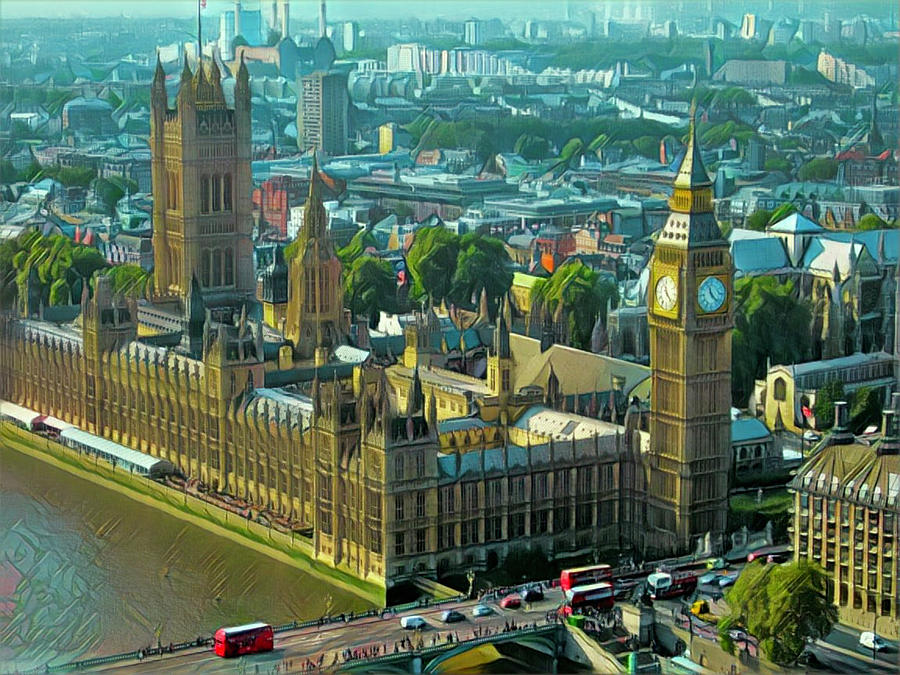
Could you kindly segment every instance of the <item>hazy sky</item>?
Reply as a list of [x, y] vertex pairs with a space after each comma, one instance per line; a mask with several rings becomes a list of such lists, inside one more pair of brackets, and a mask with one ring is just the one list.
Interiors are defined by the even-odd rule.
[[[376, 18], [395, 19], [415, 15], [423, 18], [441, 16], [471, 17], [509, 16], [513, 8], [520, 11], [523, 5], [527, 6], [529, 15], [548, 18], [559, 14], [563, 0], [327, 0], [327, 11], [329, 20], [371, 19]], [[196, 0], [0, 0], [0, 17], [44, 17], [117, 16], [123, 13], [127, 16], [155, 16], [188, 17], [196, 14]], [[317, 16], [319, 0], [291, 0], [291, 16], [313, 22]], [[208, 0], [204, 14], [216, 15], [223, 9], [231, 9], [234, 3], [228, 0]], [[260, 0], [245, 0], [242, 4], [250, 9], [261, 5]]]
[[[482, 18], [499, 17], [507, 19], [522, 18], [557, 19], [563, 16], [565, 3], [602, 9], [605, 4], [635, 4], [638, 0], [327, 0], [328, 21], [360, 19], [401, 19], [412, 15], [424, 18], [442, 16], [463, 19], [475, 16]], [[190, 17], [196, 15], [197, 0], [0, 0], [0, 18], [41, 17], [116, 16], [123, 14], [133, 17]], [[765, 12], [769, 2], [774, 10], [790, 14], [800, 6], [805, 6], [807, 14], [817, 6], [822, 9], [828, 6], [852, 17], [857, 11], [867, 11], [887, 16], [891, 5], [898, 0], [767, 0], [712, 0], [718, 13], [729, 14], [739, 13], [751, 7]], [[313, 23], [318, 11], [318, 0], [291, 0], [291, 17]], [[655, 4], [674, 9], [677, 4], [687, 7], [705, 9], [708, 0], [639, 0], [645, 4]], [[233, 7], [233, 0], [209, 0], [204, 13], [212, 18], [224, 9]], [[259, 7], [261, 0], [244, 0], [243, 4], [249, 8]], [[269, 7], [272, 0], [263, 0]]]

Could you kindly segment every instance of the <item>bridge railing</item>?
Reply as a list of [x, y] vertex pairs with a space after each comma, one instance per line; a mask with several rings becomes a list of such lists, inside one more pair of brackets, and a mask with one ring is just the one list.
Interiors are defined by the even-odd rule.
[[22, 675], [38, 675], [44, 673], [60, 673], [83, 670], [97, 666], [122, 661], [138, 659], [154, 656], [161, 656], [166, 654], [213, 644], [213, 638], [201, 638], [190, 641], [172, 644], [168, 646], [154, 647], [105, 656], [94, 657], [73, 662], [39, 667], [24, 671], [17, 671]]
[[485, 644], [522, 638], [533, 635], [540, 635], [555, 634], [559, 627], [557, 623], [539, 626], [524, 628], [448, 643], [441, 643], [437, 645], [366, 658], [352, 658], [344, 661], [339, 665], [352, 667], [363, 664], [376, 669], [379, 664], [387, 664], [408, 659], [412, 657], [429, 657], [461, 647], [472, 648]]

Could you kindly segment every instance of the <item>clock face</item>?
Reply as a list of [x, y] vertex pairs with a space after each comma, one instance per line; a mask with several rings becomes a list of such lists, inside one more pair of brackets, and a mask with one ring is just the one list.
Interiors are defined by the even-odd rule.
[[658, 281], [656, 285], [655, 292], [657, 303], [659, 307], [666, 311], [672, 310], [675, 306], [677, 299], [677, 287], [674, 279], [670, 276], [662, 276]]
[[727, 295], [727, 291], [723, 282], [718, 277], [707, 277], [701, 283], [698, 290], [698, 303], [703, 311], [708, 312], [714, 312], [721, 308], [725, 302]]

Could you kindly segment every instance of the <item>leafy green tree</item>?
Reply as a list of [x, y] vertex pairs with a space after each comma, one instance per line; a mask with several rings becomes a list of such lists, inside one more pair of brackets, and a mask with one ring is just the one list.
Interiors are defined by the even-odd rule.
[[791, 161], [783, 157], [774, 155], [767, 158], [764, 165], [764, 170], [774, 172], [790, 173], [793, 167]]
[[[809, 641], [823, 638], [831, 631], [838, 618], [837, 609], [828, 597], [827, 588], [828, 574], [816, 563], [803, 559], [789, 564], [779, 565], [756, 562], [747, 565], [726, 597], [731, 612], [727, 618], [719, 624], [720, 638], [732, 627], [741, 626], [757, 639], [767, 658], [782, 666], [793, 665]], [[723, 640], [723, 647], [731, 646], [729, 640]]]
[[412, 297], [418, 300], [430, 299], [432, 303], [437, 304], [449, 297], [456, 268], [460, 248], [459, 237], [444, 227], [436, 226], [434, 227], [420, 228], [415, 234], [414, 240], [407, 255], [407, 263], [413, 279]]
[[21, 179], [25, 181], [31, 182], [40, 175], [41, 171], [41, 165], [37, 161], [33, 161], [32, 163], [21, 172]]
[[5, 159], [0, 162], [0, 183], [13, 183], [18, 179], [19, 173], [14, 166], [11, 161]]
[[827, 181], [831, 180], [836, 176], [838, 169], [838, 164], [837, 160], [830, 158], [814, 158], [802, 166], [798, 171], [798, 179], [802, 181]]
[[549, 155], [550, 149], [550, 142], [545, 138], [526, 133], [521, 135], [516, 141], [512, 151], [527, 160], [543, 160]]
[[378, 249], [378, 243], [369, 227], [360, 230], [355, 234], [347, 245], [337, 251], [337, 255], [344, 267], [349, 268], [356, 259], [363, 255], [368, 248]]
[[561, 309], [568, 320], [571, 345], [581, 349], [590, 349], [591, 335], [598, 316], [604, 317], [608, 301], [615, 307], [618, 301], [618, 292], [614, 282], [592, 270], [576, 259], [563, 264], [548, 279], [539, 279], [532, 288], [531, 295], [532, 304], [538, 308], [542, 307], [553, 316]]
[[768, 224], [771, 225], [777, 223], [787, 217], [796, 212], [797, 210], [793, 203], [789, 202], [785, 202], [778, 207], [770, 216]]
[[236, 50], [240, 46], [248, 46], [249, 44], [245, 37], [239, 34], [233, 38], [232, 43], [232, 50]]
[[124, 264], [111, 267], [105, 273], [110, 279], [113, 292], [137, 299], [150, 299], [153, 289], [153, 274], [136, 264]]
[[638, 153], [643, 156], [651, 159], [659, 157], [659, 140], [651, 136], [643, 136], [634, 140], [633, 144]]
[[459, 251], [451, 288], [451, 296], [459, 304], [464, 305], [479, 297], [484, 289], [488, 298], [490, 311], [493, 317], [500, 297], [508, 291], [512, 284], [513, 274], [510, 268], [511, 260], [502, 242], [498, 239], [470, 232], [459, 239]]
[[103, 178], [97, 178], [93, 184], [93, 188], [98, 200], [101, 204], [107, 213], [111, 213], [120, 199], [124, 196], [125, 192], [121, 187], [109, 179]]
[[845, 396], [844, 387], [842, 381], [835, 379], [829, 381], [816, 392], [816, 399], [813, 408], [817, 428], [822, 429], [826, 429], [832, 427], [835, 421], [834, 416], [834, 406], [835, 402], [845, 400]]
[[753, 388], [755, 379], [764, 377], [767, 362], [786, 364], [803, 361], [810, 354], [811, 340], [809, 328], [811, 320], [811, 310], [808, 304], [797, 298], [793, 282], [787, 281], [781, 285], [775, 277], [749, 277], [738, 280], [735, 285], [735, 325], [732, 337], [732, 394], [737, 406], [745, 405]]
[[857, 230], [864, 231], [888, 228], [890, 225], [879, 217], [879, 216], [873, 213], [867, 213], [857, 222]]
[[66, 280], [61, 278], [54, 281], [50, 287], [49, 300], [49, 305], [63, 305], [70, 304], [71, 300], [71, 292]]
[[764, 209], [758, 209], [746, 218], [745, 225], [747, 229], [758, 231], [764, 231], [769, 223], [772, 215], [771, 211]]
[[870, 387], [862, 387], [853, 393], [850, 409], [850, 430], [855, 433], [862, 433], [867, 427], [880, 424], [882, 412], [883, 395], [880, 388]]
[[269, 29], [267, 37], [266, 45], [270, 47], [277, 45], [280, 40], [282, 36], [279, 30]]
[[393, 268], [389, 262], [367, 255], [362, 255], [355, 260], [344, 277], [344, 286], [346, 302], [353, 315], [367, 314], [371, 326], [376, 325], [380, 311], [394, 311], [396, 302], [396, 279]]

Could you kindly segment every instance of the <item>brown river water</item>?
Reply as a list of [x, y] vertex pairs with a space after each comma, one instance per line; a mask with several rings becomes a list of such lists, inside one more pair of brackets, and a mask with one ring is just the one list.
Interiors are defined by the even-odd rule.
[[0, 445], [0, 673], [126, 651], [209, 635], [218, 627], [256, 620], [278, 623], [368, 608], [367, 601], [309, 574], [116, 493]]

